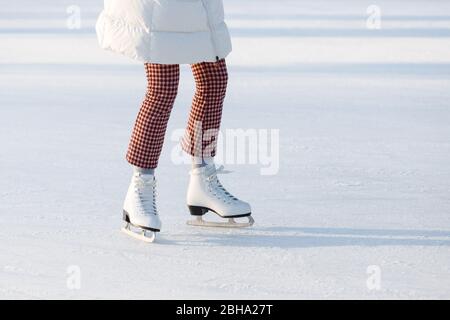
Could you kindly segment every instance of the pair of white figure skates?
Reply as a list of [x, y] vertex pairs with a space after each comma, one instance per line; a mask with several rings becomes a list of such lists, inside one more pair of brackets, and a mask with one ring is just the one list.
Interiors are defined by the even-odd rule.
[[[251, 215], [251, 208], [249, 204], [236, 198], [223, 187], [216, 174], [221, 170], [216, 168], [214, 164], [210, 164], [205, 166], [193, 169], [190, 174], [190, 180], [187, 195], [187, 204], [191, 215], [196, 217], [194, 220], [188, 221], [188, 225], [211, 227], [248, 227], [253, 225], [254, 221]], [[123, 214], [123, 218], [126, 224], [122, 231], [133, 237], [146, 242], [153, 242], [156, 237], [156, 233], [161, 230], [161, 221], [158, 214], [156, 204], [156, 180], [154, 175], [146, 174], [135, 172], [128, 190], [124, 205]], [[212, 211], [220, 217], [229, 220], [224, 222], [210, 222], [203, 220], [202, 216], [206, 214], [208, 211]], [[234, 219], [247, 217], [248, 222], [238, 222]]]

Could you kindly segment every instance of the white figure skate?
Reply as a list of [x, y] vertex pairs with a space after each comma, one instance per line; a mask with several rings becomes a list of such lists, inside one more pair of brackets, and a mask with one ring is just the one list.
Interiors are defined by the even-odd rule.
[[[223, 169], [223, 167], [216, 169], [214, 163], [203, 167], [193, 169], [190, 174], [190, 181], [187, 196], [187, 204], [191, 214], [197, 218], [188, 222], [189, 225], [211, 227], [219, 227], [236, 228], [249, 227], [254, 224], [254, 220], [251, 216], [251, 208], [249, 204], [236, 198], [227, 191], [222, 185], [217, 177], [217, 173]], [[202, 216], [206, 214], [208, 211], [212, 211], [220, 217], [229, 220], [225, 222], [212, 222], [203, 220]], [[247, 217], [248, 222], [238, 222], [234, 219]]]
[[125, 233], [137, 239], [147, 242], [153, 242], [156, 237], [156, 233], [160, 231], [161, 227], [161, 222], [158, 215], [156, 205], [156, 180], [154, 176], [149, 174], [134, 173], [126, 197], [123, 210], [123, 219], [126, 223], [122, 230]]

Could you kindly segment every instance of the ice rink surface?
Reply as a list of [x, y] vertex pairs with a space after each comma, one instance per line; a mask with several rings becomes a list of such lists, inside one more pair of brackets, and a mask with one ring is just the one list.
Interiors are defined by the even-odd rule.
[[[183, 66], [179, 96], [174, 107], [158, 172], [158, 205], [164, 226], [156, 244], [141, 243], [120, 233], [122, 203], [131, 175], [124, 157], [128, 141], [146, 87], [143, 65], [98, 48], [93, 27], [103, 1], [82, 0], [40, 1], [22, 0], [3, 3], [0, 13], [0, 277], [0, 298], [63, 299], [117, 298], [290, 299], [336, 298], [411, 299], [450, 298], [450, 1], [381, 1], [225, 0], [227, 19], [233, 38], [234, 50], [228, 60], [230, 83], [224, 114], [223, 129], [280, 130], [278, 174], [261, 176], [262, 163], [242, 165], [224, 164], [232, 173], [220, 177], [231, 191], [252, 204], [256, 224], [252, 229], [238, 230], [201, 229], [187, 226], [188, 213], [185, 202], [189, 165], [174, 165], [170, 155], [177, 142], [171, 136], [185, 126], [194, 88], [189, 66]], [[381, 10], [381, 30], [367, 28], [367, 8], [375, 3]], [[71, 4], [81, 8], [82, 28], [71, 30], [65, 26]]]

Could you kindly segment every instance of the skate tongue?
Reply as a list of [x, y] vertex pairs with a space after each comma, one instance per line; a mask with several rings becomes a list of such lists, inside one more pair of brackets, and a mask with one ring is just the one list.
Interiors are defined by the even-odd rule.
[[205, 169], [205, 171], [208, 175], [213, 174], [228, 174], [233, 172], [229, 170], [225, 170], [224, 166], [222, 165], [221, 165], [218, 167], [216, 167], [213, 163], [212, 165], [208, 165]]
[[149, 188], [153, 188], [156, 181], [154, 175], [147, 174], [149, 175], [145, 175], [139, 174], [141, 175], [134, 177], [136, 178], [135, 183], [138, 187], [144, 189]]
[[222, 165], [221, 165], [217, 167], [213, 164], [212, 164], [202, 167], [196, 168], [191, 171], [191, 174], [199, 175], [212, 176], [212, 175], [225, 174], [231, 173], [233, 172], [229, 170], [225, 170], [224, 166]]
[[137, 176], [143, 178], [147, 180], [148, 179], [152, 179], [156, 176], [155, 175], [154, 173], [137, 173]]
[[216, 166], [213, 164], [209, 165], [208, 165], [204, 168], [204, 172], [208, 175], [209, 175], [213, 174], [217, 172]]
[[216, 174], [228, 174], [233, 172], [234, 171], [228, 170], [227, 171], [223, 165], [221, 165], [217, 168], [216, 169]]

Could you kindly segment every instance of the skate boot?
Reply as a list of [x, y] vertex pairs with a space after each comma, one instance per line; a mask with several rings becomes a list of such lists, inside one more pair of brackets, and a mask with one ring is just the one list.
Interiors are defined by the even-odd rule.
[[156, 205], [156, 180], [153, 174], [134, 173], [130, 184], [124, 204], [123, 213], [123, 218], [126, 224], [122, 231], [127, 234], [133, 237], [146, 242], [153, 242], [156, 237], [156, 233], [160, 231], [161, 227], [161, 222], [158, 215]]
[[[214, 164], [210, 164], [203, 167], [193, 169], [190, 174], [190, 181], [187, 194], [187, 204], [191, 214], [197, 218], [187, 223], [191, 225], [213, 227], [248, 227], [253, 225], [254, 221], [251, 215], [251, 208], [249, 204], [238, 199], [227, 191], [222, 185], [216, 174], [224, 168], [222, 166], [217, 170]], [[208, 211], [212, 211], [220, 217], [229, 220], [224, 222], [211, 222], [203, 220], [202, 216], [206, 214]], [[237, 218], [242, 218], [247, 217], [248, 222], [238, 222], [234, 220]]]

